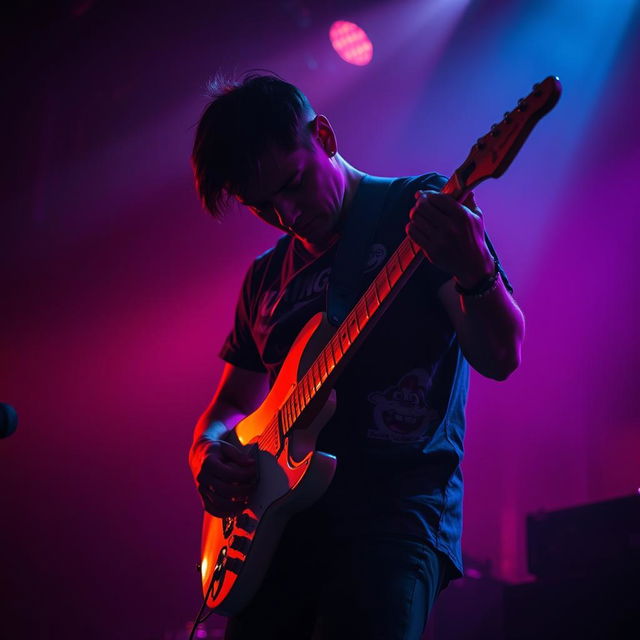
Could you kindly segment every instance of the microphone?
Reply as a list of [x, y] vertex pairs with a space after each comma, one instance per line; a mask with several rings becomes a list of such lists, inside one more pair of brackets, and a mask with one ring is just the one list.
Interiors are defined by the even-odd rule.
[[0, 439], [5, 438], [14, 433], [17, 427], [18, 417], [16, 410], [11, 405], [0, 402]]

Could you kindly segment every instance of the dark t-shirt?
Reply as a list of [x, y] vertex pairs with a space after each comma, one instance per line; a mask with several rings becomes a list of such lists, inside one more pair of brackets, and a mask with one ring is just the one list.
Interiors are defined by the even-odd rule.
[[[461, 572], [462, 479], [461, 470], [469, 366], [461, 353], [452, 324], [437, 296], [438, 288], [451, 277], [424, 260], [371, 332], [337, 381], [337, 412], [320, 434], [317, 449], [336, 455], [338, 460], [336, 475], [326, 495], [311, 508], [324, 515], [336, 533], [380, 532], [423, 538], [450, 559], [457, 572]], [[298, 332], [313, 314], [326, 310], [326, 289], [338, 243], [317, 258], [310, 256], [298, 240], [286, 235], [271, 249], [254, 261], [245, 277], [237, 307], [234, 327], [219, 354], [225, 361], [247, 370], [267, 372], [272, 383]], [[377, 224], [364, 270], [363, 289], [369, 284], [406, 235], [404, 229], [418, 189], [441, 189], [447, 178], [433, 173], [394, 181]], [[367, 188], [366, 176], [358, 189]]]

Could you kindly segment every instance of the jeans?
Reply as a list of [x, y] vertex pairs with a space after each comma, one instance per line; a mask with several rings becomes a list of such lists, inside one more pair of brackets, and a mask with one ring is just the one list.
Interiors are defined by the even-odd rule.
[[266, 576], [257, 594], [246, 608], [228, 621], [224, 640], [419, 640], [424, 630], [429, 613], [438, 594], [448, 583], [449, 560], [424, 541], [406, 536], [371, 534], [352, 536], [329, 535], [322, 525], [299, 514], [286, 528]]

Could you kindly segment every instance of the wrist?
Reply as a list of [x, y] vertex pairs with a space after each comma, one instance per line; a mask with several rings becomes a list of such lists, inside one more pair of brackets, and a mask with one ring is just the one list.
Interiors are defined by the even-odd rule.
[[455, 288], [458, 293], [465, 297], [481, 297], [496, 288], [498, 282], [500, 278], [500, 274], [498, 262], [492, 256], [490, 266], [484, 273], [478, 277], [478, 274], [472, 278], [463, 279], [455, 278]]
[[189, 453], [189, 460], [191, 467], [199, 469], [210, 445], [218, 441], [223, 439], [228, 432], [226, 425], [220, 421], [214, 421], [201, 431], [197, 428]]
[[479, 266], [470, 271], [453, 276], [458, 288], [465, 290], [474, 290], [485, 280], [493, 276], [497, 270], [496, 262], [493, 256], [487, 251]]

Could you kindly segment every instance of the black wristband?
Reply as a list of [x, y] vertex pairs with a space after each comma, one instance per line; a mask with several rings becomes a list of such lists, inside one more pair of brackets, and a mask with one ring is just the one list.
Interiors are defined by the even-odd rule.
[[473, 287], [468, 289], [462, 287], [459, 283], [455, 282], [455, 290], [461, 295], [468, 297], [479, 297], [489, 292], [495, 286], [500, 274], [498, 262], [494, 259], [494, 273], [485, 277], [477, 284]]

